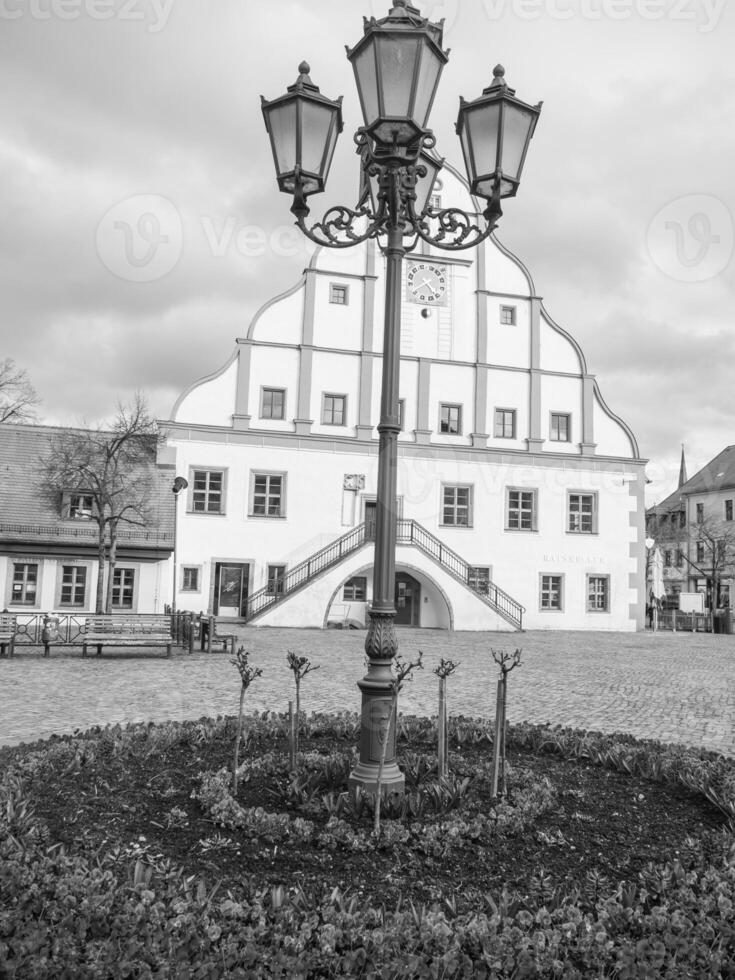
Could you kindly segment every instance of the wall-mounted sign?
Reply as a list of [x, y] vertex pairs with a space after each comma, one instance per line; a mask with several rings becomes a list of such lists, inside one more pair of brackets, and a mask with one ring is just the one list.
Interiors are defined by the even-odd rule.
[[583, 564], [587, 565], [602, 564], [606, 564], [606, 558], [601, 555], [588, 555], [556, 553], [551, 553], [543, 555], [543, 560], [548, 563], [571, 564]]
[[365, 475], [352, 474], [344, 476], [344, 490], [357, 491], [364, 490], [366, 478]]

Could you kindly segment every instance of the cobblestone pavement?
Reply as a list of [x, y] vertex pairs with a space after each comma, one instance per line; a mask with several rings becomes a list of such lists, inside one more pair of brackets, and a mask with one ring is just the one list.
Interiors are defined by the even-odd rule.
[[[489, 648], [523, 649], [523, 665], [510, 676], [508, 714], [511, 722], [526, 720], [611, 732], [622, 731], [638, 736], [711, 748], [735, 757], [735, 636], [671, 633], [650, 634], [530, 632], [523, 635], [407, 630], [399, 631], [400, 652], [407, 659], [423, 649], [426, 668], [403, 690], [400, 708], [403, 713], [429, 715], [436, 712], [437, 680], [432, 671], [442, 656], [462, 663], [448, 685], [450, 715], [493, 717], [497, 672]], [[0, 745], [21, 743], [110, 723], [196, 718], [237, 712], [240, 679], [227, 654], [186, 653], [177, 649], [168, 661], [158, 650], [152, 653], [108, 651], [102, 658], [82, 658], [78, 648], [55, 652], [46, 660], [38, 649], [19, 646], [13, 659], [0, 659]], [[285, 710], [294, 693], [292, 677], [284, 661], [288, 649], [297, 651], [322, 668], [305, 679], [301, 704], [306, 711], [359, 710], [360, 697], [355, 682], [364, 675], [364, 632], [242, 628], [236, 630], [240, 642], [265, 674], [250, 687], [245, 710]]]

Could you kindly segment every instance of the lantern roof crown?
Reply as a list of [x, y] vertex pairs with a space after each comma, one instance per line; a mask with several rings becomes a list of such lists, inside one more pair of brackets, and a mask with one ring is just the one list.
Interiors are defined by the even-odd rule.
[[443, 41], [444, 17], [437, 24], [422, 16], [420, 10], [405, 0], [393, 0], [393, 5], [387, 16], [378, 20], [374, 17], [369, 18], [363, 17], [364, 31], [364, 36], [352, 50], [347, 46], [348, 57], [364, 43], [365, 39], [374, 32], [388, 31], [425, 32], [433, 43], [440, 49], [446, 60], [449, 55], [449, 50], [444, 51], [442, 47]]

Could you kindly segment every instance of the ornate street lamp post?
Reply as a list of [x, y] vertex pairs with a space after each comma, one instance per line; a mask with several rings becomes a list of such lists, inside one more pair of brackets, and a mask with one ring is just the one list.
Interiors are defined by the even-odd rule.
[[177, 476], [174, 481], [172, 488], [174, 499], [173, 544], [173, 562], [172, 591], [171, 612], [174, 617], [176, 613], [177, 572], [177, 540], [178, 508], [178, 498], [181, 491], [188, 488], [188, 481], [183, 477]]
[[404, 256], [421, 241], [444, 250], [472, 249], [492, 234], [502, 213], [500, 199], [516, 195], [527, 151], [542, 106], [522, 103], [505, 81], [503, 67], [496, 67], [492, 84], [472, 103], [461, 100], [457, 125], [472, 193], [487, 204], [482, 215], [451, 208], [430, 207], [432, 189], [443, 162], [432, 154], [436, 139], [427, 124], [448, 52], [443, 50], [443, 23], [433, 24], [405, 0], [395, 0], [387, 18], [364, 20], [364, 36], [347, 54], [354, 70], [364, 121], [354, 137], [361, 162], [363, 193], [355, 209], [339, 205], [328, 210], [321, 220], [308, 227], [308, 196], [324, 191], [338, 136], [343, 129], [342, 100], [328, 100], [311, 80], [309, 64], [301, 63], [297, 82], [281, 97], [261, 104], [273, 153], [279, 189], [293, 196], [292, 211], [302, 232], [318, 245], [343, 249], [377, 237], [386, 258], [386, 292], [373, 591], [366, 645], [368, 671], [362, 682], [362, 725], [359, 762], [350, 778], [350, 785], [375, 793], [381, 754], [387, 738], [382, 784], [388, 793], [403, 792], [404, 778], [395, 761], [395, 722], [386, 730], [391, 704], [392, 661], [398, 649], [394, 628], [397, 472], [402, 267]]

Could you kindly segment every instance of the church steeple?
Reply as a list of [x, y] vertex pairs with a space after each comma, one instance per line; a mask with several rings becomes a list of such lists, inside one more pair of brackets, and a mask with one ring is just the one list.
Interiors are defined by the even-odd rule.
[[688, 481], [684, 446], [682, 443], [682, 449], [681, 458], [678, 487], [680, 488]]

